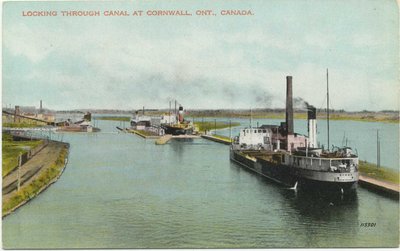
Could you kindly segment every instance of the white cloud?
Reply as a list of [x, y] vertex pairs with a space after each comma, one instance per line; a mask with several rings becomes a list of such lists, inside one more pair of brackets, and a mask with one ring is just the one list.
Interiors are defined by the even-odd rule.
[[[213, 30], [198, 29], [184, 30], [178, 35], [162, 38], [152, 37], [143, 30], [136, 30], [128, 26], [105, 26], [101, 23], [82, 30], [49, 28], [44, 26], [29, 26], [25, 24], [17, 24], [6, 27], [4, 33], [4, 45], [13, 55], [24, 56], [31, 62], [34, 74], [27, 76], [12, 76], [28, 82], [44, 83], [59, 91], [51, 94], [64, 102], [53, 101], [52, 106], [62, 109], [66, 106], [76, 107], [87, 107], [91, 105], [98, 107], [127, 108], [145, 106], [166, 107], [169, 99], [176, 98], [188, 106], [206, 108], [234, 108], [263, 107], [267, 106], [284, 107], [285, 75], [294, 75], [294, 96], [302, 97], [318, 107], [325, 101], [326, 64], [332, 72], [332, 104], [335, 109], [371, 109], [398, 108], [398, 101], [396, 93], [397, 83], [383, 78], [371, 78], [364, 69], [360, 70], [353, 68], [344, 69], [339, 62], [334, 64], [327, 59], [321, 60], [328, 50], [336, 46], [338, 42], [336, 37], [319, 33], [305, 33], [294, 40], [287, 36], [266, 29], [256, 28], [239, 32], [227, 31], [223, 34]], [[72, 72], [67, 72], [66, 65], [83, 65]], [[361, 36], [359, 40], [351, 40], [355, 46], [363, 46]], [[357, 58], [357, 55], [343, 55], [343, 59]], [[315, 58], [307, 58], [308, 54]]]

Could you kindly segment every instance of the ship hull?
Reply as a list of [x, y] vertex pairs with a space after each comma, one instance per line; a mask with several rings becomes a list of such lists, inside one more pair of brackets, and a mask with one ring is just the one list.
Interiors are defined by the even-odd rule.
[[161, 127], [165, 130], [165, 134], [178, 135], [182, 135], [193, 134], [193, 128], [179, 128], [171, 126], [166, 125]]
[[351, 176], [346, 173], [338, 174], [340, 173], [321, 172], [303, 169], [281, 164], [275, 164], [265, 160], [252, 158], [240, 153], [240, 151], [231, 150], [230, 156], [231, 160], [250, 170], [255, 172], [273, 181], [288, 187], [296, 187], [303, 190], [308, 190], [308, 189], [320, 191], [334, 191], [341, 192], [353, 190], [357, 187], [358, 173], [352, 173]]

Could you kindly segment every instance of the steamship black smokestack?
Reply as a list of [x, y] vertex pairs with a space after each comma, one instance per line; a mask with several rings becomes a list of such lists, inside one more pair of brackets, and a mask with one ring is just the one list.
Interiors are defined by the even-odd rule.
[[288, 135], [292, 135], [294, 133], [293, 116], [293, 108], [292, 89], [292, 76], [287, 76], [287, 86], [286, 105], [286, 131]]
[[307, 106], [308, 114], [308, 120], [316, 119], [316, 108], [313, 106], [309, 105]]

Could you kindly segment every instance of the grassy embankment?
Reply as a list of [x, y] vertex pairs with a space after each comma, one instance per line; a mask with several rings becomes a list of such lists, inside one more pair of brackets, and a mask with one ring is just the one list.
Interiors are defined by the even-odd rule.
[[221, 135], [215, 134], [212, 135], [212, 136], [219, 139], [224, 140], [222, 141], [232, 142], [232, 141], [229, 137]]
[[32, 128], [46, 126], [42, 124], [25, 123], [2, 123], [3, 127], [14, 128]]
[[[229, 126], [234, 127], [238, 126], [241, 124], [237, 122], [231, 122], [230, 126], [229, 123], [230, 122], [216, 122], [208, 121], [206, 122], [194, 122], [195, 126], [199, 132], [211, 131], [217, 129], [217, 130], [220, 129], [229, 128]], [[229, 137], [221, 135], [215, 133], [215, 134], [211, 135], [214, 137], [220, 139], [224, 141], [231, 142], [231, 140]]]
[[21, 141], [13, 141], [12, 135], [3, 132], [2, 143], [2, 177], [6, 176], [9, 173], [18, 166], [18, 157], [21, 152], [23, 154], [43, 143], [43, 140]]
[[159, 136], [159, 135], [153, 132], [144, 130], [130, 130], [132, 131], [136, 134], [137, 134], [145, 138], [145, 137], [152, 136]]
[[120, 116], [98, 116], [100, 117], [95, 117], [96, 120], [102, 120], [119, 121], [128, 121], [128, 122], [130, 121], [130, 117]]
[[3, 199], [2, 212], [3, 216], [18, 205], [32, 198], [37, 195], [40, 191], [50, 184], [53, 180], [59, 176], [65, 164], [64, 161], [68, 154], [68, 148], [66, 144], [55, 161], [47, 168], [39, 173], [39, 176], [29, 184], [23, 187], [13, 196], [9, 199], [5, 201]]
[[199, 132], [211, 131], [217, 129], [217, 130], [220, 129], [229, 128], [229, 126], [233, 127], [238, 126], [241, 124], [236, 122], [231, 122], [231, 125], [229, 125], [229, 122], [216, 122], [216, 123], [213, 121], [207, 121], [205, 122], [195, 122], [194, 124], [196, 128]]
[[359, 171], [361, 175], [373, 178], [379, 180], [385, 181], [397, 184], [399, 184], [399, 172], [395, 170], [386, 167], [382, 167], [376, 168], [378, 167], [374, 164], [364, 161], [359, 161]]
[[2, 125], [3, 127], [16, 128], [29, 128], [46, 126], [48, 124], [45, 122], [43, 122], [26, 118], [21, 118], [20, 117], [19, 122], [14, 122], [14, 118], [10, 116], [5, 116], [3, 113], [2, 120]]

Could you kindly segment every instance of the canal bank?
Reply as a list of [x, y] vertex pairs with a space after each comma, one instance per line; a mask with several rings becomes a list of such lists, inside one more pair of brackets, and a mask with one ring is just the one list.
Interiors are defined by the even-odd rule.
[[231, 144], [231, 140], [229, 138], [217, 135], [201, 135], [201, 137], [206, 139], [209, 140], [219, 143], [227, 145], [230, 145]]
[[359, 178], [358, 184], [363, 187], [372, 191], [376, 192], [385, 196], [389, 196], [399, 200], [399, 184], [396, 184], [368, 177], [361, 174]]
[[[250, 172], [229, 161], [229, 147], [205, 139], [187, 140], [173, 140], [161, 147], [154, 144], [154, 140], [147, 140], [127, 134], [115, 132], [115, 124], [110, 121], [100, 121], [101, 134], [64, 134], [64, 140], [71, 144], [68, 166], [59, 181], [43, 194], [3, 220], [3, 244], [5, 248], [64, 248], [230, 248], [335, 247], [393, 247], [398, 245], [398, 202], [360, 188], [354, 197], [324, 198], [310, 194], [288, 190]], [[359, 226], [364, 222], [376, 222], [376, 227], [367, 229]]]
[[128, 129], [129, 128], [125, 129], [127, 132], [132, 133], [146, 139], [157, 139], [161, 137], [161, 136], [150, 134], [148, 134], [150, 133], [144, 130], [140, 130]]
[[57, 181], [63, 172], [66, 165], [69, 148], [69, 144], [56, 141], [47, 141], [31, 158], [8, 174], [3, 178], [2, 187], [2, 216], [3, 218], [11, 213], [38, 195], [46, 189], [52, 184]]

